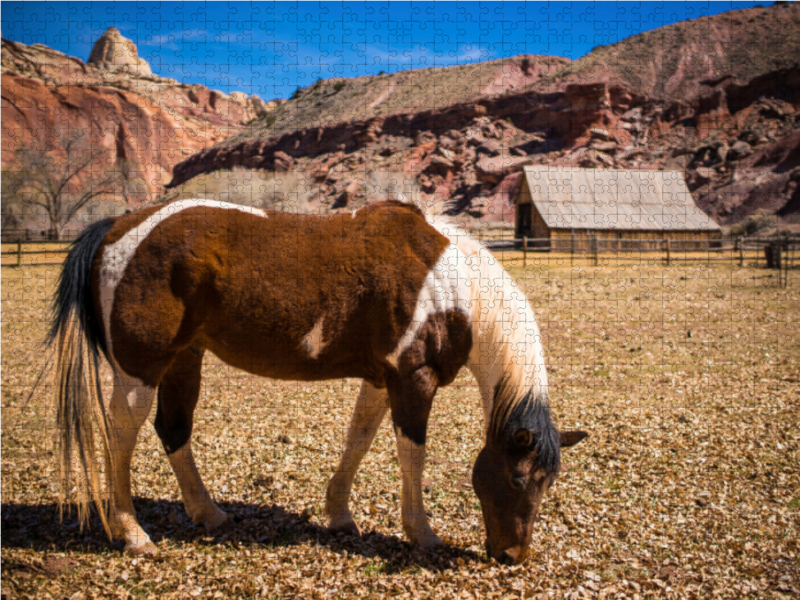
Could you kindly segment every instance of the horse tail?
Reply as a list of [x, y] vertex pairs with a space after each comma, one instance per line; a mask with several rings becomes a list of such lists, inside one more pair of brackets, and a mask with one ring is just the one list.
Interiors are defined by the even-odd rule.
[[[105, 472], [108, 492], [112, 493], [112, 436], [102, 397], [99, 373], [100, 350], [108, 358], [102, 324], [96, 313], [92, 290], [92, 273], [94, 258], [104, 238], [114, 223], [114, 219], [108, 218], [88, 226], [72, 244], [60, 275], [51, 307], [51, 326], [45, 341], [46, 347], [55, 351], [55, 384], [57, 409], [56, 434], [56, 451], [61, 489], [59, 500], [59, 511], [63, 518], [64, 504], [76, 503], [81, 529], [88, 520], [91, 503], [95, 504], [107, 535], [112, 536], [108, 520], [108, 496], [104, 497], [101, 464]], [[73, 499], [73, 490], [77, 486], [77, 497]]]

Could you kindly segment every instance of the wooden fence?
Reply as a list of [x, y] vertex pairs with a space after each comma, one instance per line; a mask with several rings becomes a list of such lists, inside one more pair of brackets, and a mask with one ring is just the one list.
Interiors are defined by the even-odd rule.
[[[742, 267], [749, 266], [777, 269], [780, 274], [781, 285], [785, 287], [788, 283], [788, 272], [798, 267], [797, 255], [800, 250], [800, 236], [750, 237], [712, 239], [707, 238], [672, 240], [668, 237], [636, 240], [626, 240], [626, 247], [620, 247], [618, 238], [588, 237], [573, 236], [566, 246], [560, 244], [556, 249], [550, 249], [550, 238], [528, 238], [483, 240], [484, 245], [493, 250], [521, 250], [523, 263], [526, 267], [528, 253], [568, 254], [571, 264], [583, 259], [598, 267], [602, 257], [620, 261], [639, 262], [660, 256], [663, 263], [668, 266], [682, 261], [701, 262], [728, 261]], [[70, 241], [19, 241], [2, 243], [2, 266], [18, 267], [39, 265], [56, 266], [62, 264], [70, 245]]]
[[59, 266], [63, 263], [70, 246], [70, 241], [55, 241], [51, 240], [33, 241], [25, 241], [20, 240], [10, 243], [2, 241], [2, 250], [0, 254], [2, 258], [2, 266], [20, 267], [25, 266]]
[[633, 240], [625, 240], [625, 245], [621, 246], [618, 238], [604, 238], [600, 236], [574, 236], [566, 240], [561, 240], [553, 247], [551, 238], [521, 238], [497, 240], [485, 240], [483, 245], [493, 250], [522, 250], [523, 267], [527, 265], [527, 253], [549, 253], [559, 255], [568, 254], [571, 264], [583, 259], [598, 267], [602, 257], [615, 260], [640, 262], [650, 257], [661, 257], [662, 263], [668, 266], [680, 262], [706, 262], [725, 261], [741, 266], [763, 267], [780, 270], [781, 286], [788, 284], [788, 272], [798, 267], [797, 255], [800, 250], [800, 236], [746, 237], [710, 239], [706, 238], [682, 238], [674, 241], [668, 237]]

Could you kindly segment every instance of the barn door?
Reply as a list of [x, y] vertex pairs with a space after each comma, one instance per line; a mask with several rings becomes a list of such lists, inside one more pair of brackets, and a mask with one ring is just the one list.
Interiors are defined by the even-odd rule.
[[516, 235], [517, 237], [530, 236], [532, 235], [531, 229], [532, 223], [532, 204], [527, 203], [517, 205], [517, 226]]

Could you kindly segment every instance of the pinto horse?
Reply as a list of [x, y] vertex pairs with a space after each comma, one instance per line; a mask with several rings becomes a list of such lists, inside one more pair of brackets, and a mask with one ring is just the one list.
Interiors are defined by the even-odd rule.
[[[229, 521], [203, 485], [191, 448], [193, 417], [200, 391], [203, 354], [208, 350], [233, 367], [271, 378], [308, 381], [352, 377], [363, 380], [338, 466], [327, 487], [325, 509], [330, 530], [360, 533], [348, 507], [353, 478], [387, 411], [391, 411], [402, 478], [402, 524], [408, 539], [428, 549], [442, 543], [427, 521], [421, 488], [428, 417], [437, 388], [451, 383], [465, 364], [478, 380], [483, 406], [485, 444], [476, 460], [472, 483], [481, 503], [487, 534], [487, 554], [505, 563], [520, 563], [526, 556], [541, 499], [560, 469], [560, 447], [573, 445], [587, 435], [582, 432], [558, 432], [550, 417], [547, 378], [539, 331], [526, 297], [490, 253], [447, 222], [429, 222], [417, 207], [394, 201], [372, 203], [350, 214], [330, 216], [288, 214], [205, 200], [181, 200], [94, 223], [76, 240], [66, 260], [53, 303], [53, 320], [47, 342], [56, 354], [59, 456], [64, 497], [78, 483], [82, 492], [76, 501], [82, 523], [94, 501], [109, 537], [122, 536], [130, 554], [156, 554], [156, 548], [137, 521], [132, 503], [130, 465], [139, 430], [157, 398], [155, 428], [179, 483], [185, 506], [194, 523], [215, 530]], [[110, 362], [114, 373], [113, 397], [104, 403], [99, 384], [100, 353]]]

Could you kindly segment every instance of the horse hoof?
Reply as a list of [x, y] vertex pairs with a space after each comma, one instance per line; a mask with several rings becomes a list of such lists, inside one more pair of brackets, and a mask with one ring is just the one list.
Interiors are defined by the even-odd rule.
[[432, 551], [445, 545], [439, 536], [435, 534], [431, 534], [422, 537], [417, 540], [418, 545], [424, 550], [428, 551]]
[[224, 513], [224, 518], [216, 523], [206, 523], [206, 528], [209, 533], [213, 533], [217, 535], [227, 533], [232, 531], [234, 527], [233, 518], [228, 513]]
[[355, 536], [360, 537], [361, 533], [360, 529], [353, 519], [349, 519], [339, 522], [331, 521], [327, 528], [330, 533], [335, 534], [342, 533]]
[[143, 544], [136, 545], [126, 544], [125, 553], [132, 557], [145, 557], [156, 558], [159, 553], [157, 548], [152, 541], [148, 540]]

